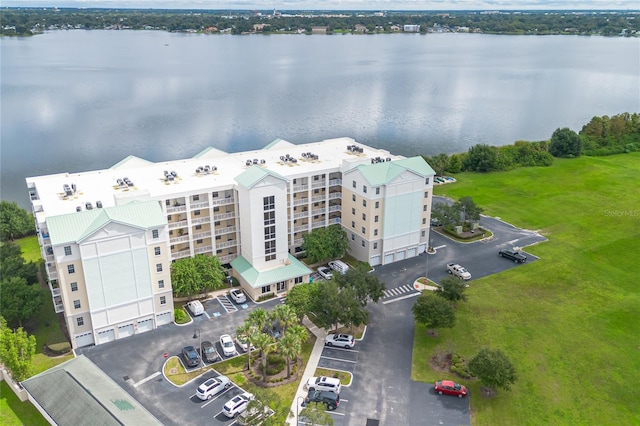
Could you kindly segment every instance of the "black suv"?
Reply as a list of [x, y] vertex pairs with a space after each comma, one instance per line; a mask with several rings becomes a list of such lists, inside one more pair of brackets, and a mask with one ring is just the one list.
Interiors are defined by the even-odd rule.
[[305, 398], [305, 403], [315, 402], [324, 403], [329, 411], [334, 410], [339, 406], [340, 400], [340, 396], [332, 392], [326, 391], [310, 391], [306, 399]]
[[499, 251], [499, 255], [502, 257], [512, 260], [517, 263], [522, 263], [526, 262], [527, 258], [522, 254], [521, 253], [516, 251], [503, 249]]

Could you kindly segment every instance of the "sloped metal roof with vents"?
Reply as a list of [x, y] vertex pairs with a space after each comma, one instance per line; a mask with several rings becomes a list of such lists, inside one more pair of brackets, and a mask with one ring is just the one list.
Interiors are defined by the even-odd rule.
[[232, 261], [231, 265], [235, 271], [241, 275], [246, 282], [254, 288], [260, 288], [264, 286], [311, 274], [311, 270], [289, 253], [288, 258], [288, 264], [264, 271], [259, 271], [252, 266], [244, 257], [240, 256]]

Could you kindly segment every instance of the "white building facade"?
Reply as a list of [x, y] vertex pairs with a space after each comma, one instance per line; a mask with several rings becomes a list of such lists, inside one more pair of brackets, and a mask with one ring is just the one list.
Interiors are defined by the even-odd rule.
[[199, 254], [216, 255], [252, 299], [284, 294], [296, 284], [308, 282], [312, 271], [300, 261], [304, 236], [318, 228], [340, 223], [349, 237], [349, 254], [374, 266], [413, 257], [425, 251], [429, 235], [430, 213], [434, 171], [421, 157], [406, 158], [358, 143], [347, 137], [300, 145], [277, 139], [261, 150], [231, 153], [210, 148], [189, 159], [155, 163], [131, 156], [108, 169], [26, 178], [56, 311], [64, 312], [74, 347], [98, 344], [155, 328], [174, 319], [170, 272], [171, 261]]

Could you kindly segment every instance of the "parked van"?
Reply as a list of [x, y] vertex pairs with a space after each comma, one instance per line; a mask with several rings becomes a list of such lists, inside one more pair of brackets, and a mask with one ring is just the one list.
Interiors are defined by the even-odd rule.
[[204, 312], [204, 308], [202, 304], [199, 300], [195, 300], [187, 303], [187, 306], [189, 310], [193, 316], [198, 316], [203, 314]]
[[349, 268], [349, 266], [345, 263], [339, 260], [335, 260], [337, 261], [332, 261], [328, 263], [329, 267], [334, 270], [342, 274], [346, 274]]

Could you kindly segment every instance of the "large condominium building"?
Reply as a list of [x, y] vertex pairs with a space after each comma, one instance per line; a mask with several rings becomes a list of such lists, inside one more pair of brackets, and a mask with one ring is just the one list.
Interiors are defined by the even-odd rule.
[[173, 261], [198, 254], [215, 255], [254, 300], [272, 294], [284, 294], [296, 284], [308, 282], [311, 271], [298, 260], [304, 236], [318, 228], [339, 223], [348, 234], [350, 255], [374, 266], [413, 257], [426, 250], [429, 233], [431, 197], [434, 171], [421, 157], [406, 158], [360, 144], [347, 137], [300, 145], [277, 139], [261, 150], [231, 153], [210, 148], [189, 159], [155, 163], [131, 156], [108, 169], [77, 173], [68, 173], [26, 178], [56, 311], [64, 312], [73, 347], [102, 343], [152, 329], [173, 320], [173, 305], [170, 266]]

